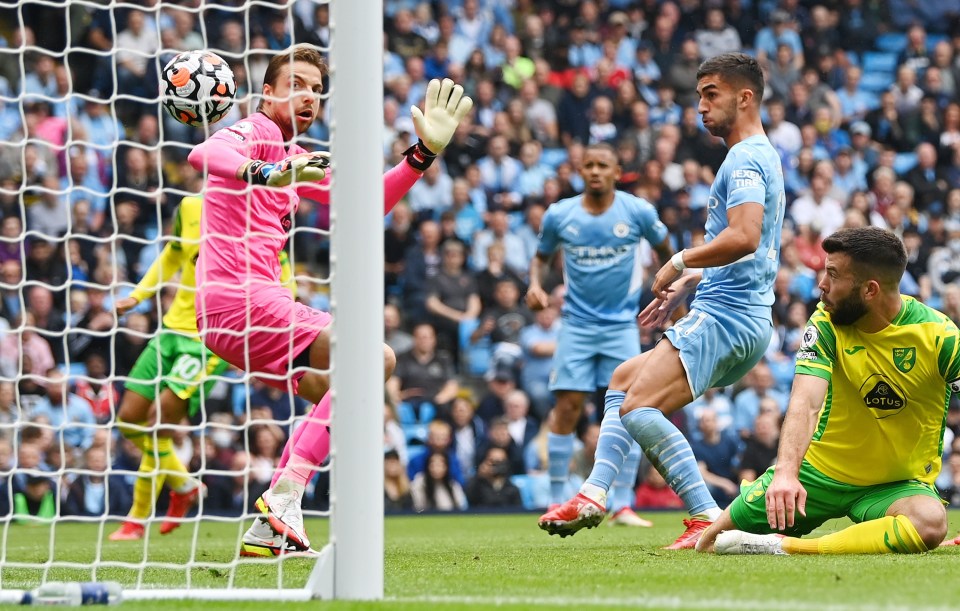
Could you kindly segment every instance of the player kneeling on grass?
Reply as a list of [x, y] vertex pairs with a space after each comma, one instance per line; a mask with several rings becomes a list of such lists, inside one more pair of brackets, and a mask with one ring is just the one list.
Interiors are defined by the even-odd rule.
[[[263, 101], [255, 114], [217, 132], [191, 152], [187, 160], [207, 177], [205, 209], [201, 227], [202, 245], [198, 262], [197, 320], [205, 345], [225, 360], [261, 378], [265, 383], [298, 395], [316, 404], [305, 422], [288, 441], [270, 489], [255, 502], [262, 514], [244, 536], [241, 553], [255, 555], [283, 553], [287, 549], [276, 542], [282, 537], [297, 550], [311, 552], [300, 505], [305, 486], [329, 452], [329, 394], [330, 315], [296, 302], [279, 285], [276, 258], [288, 237], [291, 216], [297, 209], [301, 196], [329, 204], [329, 158], [324, 154], [308, 153], [294, 141], [307, 131], [319, 113], [326, 66], [317, 49], [299, 44], [273, 58], [267, 67], [262, 87]], [[404, 152], [404, 159], [384, 175], [384, 210], [388, 213], [450, 141], [457, 126], [471, 110], [473, 101], [448, 79], [431, 81], [427, 86], [425, 111], [411, 110], [419, 141]], [[384, 345], [384, 376], [389, 377], [396, 361], [392, 350]]]
[[[941, 469], [941, 445], [951, 392], [960, 392], [960, 334], [956, 325], [945, 315], [898, 291], [906, 263], [906, 251], [897, 235], [877, 227], [842, 229], [822, 242], [827, 255], [825, 275], [820, 282], [821, 303], [807, 324], [797, 356], [796, 376], [780, 442], [777, 463], [757, 480], [743, 485], [740, 494], [701, 538], [696, 549], [724, 554], [822, 554], [919, 553], [938, 547], [947, 532], [947, 514], [933, 484]], [[827, 521], [847, 516], [856, 524], [820, 538], [800, 539]]]

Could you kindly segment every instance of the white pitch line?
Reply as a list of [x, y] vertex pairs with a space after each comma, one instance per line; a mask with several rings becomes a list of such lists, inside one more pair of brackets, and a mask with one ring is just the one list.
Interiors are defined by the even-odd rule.
[[[386, 602], [450, 604], [481, 604], [497, 606], [508, 605], [522, 605], [556, 607], [577, 607], [594, 606], [623, 608], [672, 609], [711, 609], [752, 610], [765, 611], [772, 609], [795, 611], [863, 611], [867, 610], [888, 611], [899, 611], [905, 608], [902, 604], [872, 605], [858, 604], [825, 604], [821, 602], [774, 599], [770, 600], [747, 600], [665, 597], [639, 597], [588, 598], [582, 597], [469, 596], [427, 596], [385, 597]], [[956, 607], [939, 606], [923, 608], [927, 611], [956, 611]]]

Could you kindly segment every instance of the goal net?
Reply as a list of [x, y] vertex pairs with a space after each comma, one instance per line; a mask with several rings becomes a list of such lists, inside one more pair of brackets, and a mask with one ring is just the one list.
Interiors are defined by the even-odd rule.
[[[376, 382], [382, 370], [382, 156], [370, 152], [382, 150], [382, 3], [378, 0], [121, 1], [105, 0], [0, 2], [0, 509], [0, 602], [17, 602], [20, 593], [50, 582], [117, 581], [126, 600], [172, 598], [294, 600], [317, 598], [377, 599], [383, 596], [382, 386]], [[183, 280], [177, 273], [167, 277], [155, 295], [119, 316], [117, 310], [168, 244], [177, 241], [175, 210], [184, 197], [203, 197], [206, 179], [185, 160], [192, 149], [212, 133], [256, 111], [269, 58], [297, 43], [315, 44], [330, 65], [318, 119], [296, 142], [308, 150], [330, 150], [334, 170], [329, 207], [304, 199], [294, 214], [286, 248], [301, 303], [332, 311], [330, 457], [308, 484], [303, 500], [305, 523], [319, 557], [242, 556], [241, 537], [259, 513], [253, 503], [269, 485], [283, 448], [313, 406], [232, 367], [198, 386], [189, 416], [169, 426], [173, 454], [208, 491], [172, 532], [161, 534], [169, 502], [158, 445], [163, 436], [152, 418], [133, 427], [152, 441], [153, 470], [140, 467], [144, 450], [123, 434], [117, 418], [135, 362], [158, 332]], [[169, 59], [181, 51], [203, 49], [226, 59], [236, 78], [237, 98], [228, 116], [215, 125], [190, 128], [173, 119], [160, 105], [158, 74]], [[112, 541], [111, 536], [127, 520], [137, 480], [150, 482], [151, 502], [141, 537]], [[170, 379], [189, 380], [198, 374], [174, 364]], [[167, 380], [152, 381], [157, 394]]]

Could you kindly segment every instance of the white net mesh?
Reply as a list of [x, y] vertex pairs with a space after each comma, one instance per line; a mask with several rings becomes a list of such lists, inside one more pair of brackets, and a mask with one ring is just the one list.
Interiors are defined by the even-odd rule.
[[[211, 133], [255, 112], [265, 69], [272, 55], [296, 42], [309, 42], [327, 54], [331, 30], [327, 3], [313, 1], [58, 2], [0, 2], [0, 101], [0, 353], [0, 525], [0, 589], [29, 588], [50, 580], [114, 579], [135, 588], [302, 588], [313, 562], [240, 557], [240, 541], [254, 514], [254, 501], [268, 487], [285, 442], [312, 406], [235, 368], [214, 372], [206, 354], [194, 366], [156, 352], [152, 377], [138, 381], [158, 391], [168, 383], [183, 388], [206, 370], [210, 384], [198, 384], [188, 418], [170, 424], [172, 451], [209, 492], [173, 533], [161, 538], [158, 528], [169, 507], [167, 490], [153, 489], [158, 502], [148, 507], [143, 538], [131, 541], [109, 541], [130, 510], [142, 454], [137, 437], [154, 450], [155, 471], [170, 480], [177, 473], [163, 469], [161, 437], [152, 419], [129, 423], [127, 437], [121, 434], [117, 419], [135, 363], [158, 332], [184, 281], [178, 270], [156, 287], [156, 294], [120, 317], [115, 311], [171, 242], [185, 251], [197, 238], [177, 237], [177, 206], [186, 198], [203, 194], [204, 177], [186, 162], [187, 153]], [[213, 51], [228, 62], [237, 80], [236, 102], [222, 122], [198, 128], [183, 126], [160, 107], [158, 73], [177, 52], [194, 49]], [[327, 207], [301, 199], [286, 247], [301, 303], [328, 310]], [[328, 476], [325, 467], [309, 484], [303, 504], [307, 518], [328, 515]], [[320, 115], [298, 143], [310, 151], [329, 148], [325, 93]], [[316, 548], [326, 537], [326, 523], [307, 522]]]

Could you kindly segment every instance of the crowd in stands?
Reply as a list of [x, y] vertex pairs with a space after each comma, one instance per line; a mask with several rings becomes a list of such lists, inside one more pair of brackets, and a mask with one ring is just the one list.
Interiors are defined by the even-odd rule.
[[[817, 279], [825, 264], [820, 240], [842, 226], [879, 225], [901, 235], [910, 258], [902, 289], [960, 322], [960, 0], [444, 0], [386, 0], [383, 39], [385, 168], [396, 164], [415, 136], [408, 108], [421, 102], [428, 79], [448, 77], [463, 85], [476, 107], [444, 154], [385, 221], [385, 337], [399, 359], [385, 392], [385, 497], [388, 510], [449, 511], [487, 507], [543, 507], [546, 503], [546, 420], [553, 400], [548, 385], [564, 296], [562, 268], [556, 264], [548, 281], [551, 306], [535, 315], [524, 306], [525, 280], [545, 209], [584, 188], [577, 170], [586, 144], [606, 141], [617, 149], [623, 171], [619, 188], [655, 203], [675, 250], [702, 242], [711, 181], [726, 153], [723, 143], [706, 132], [697, 116], [696, 71], [701, 60], [739, 50], [757, 57], [767, 78], [762, 111], [768, 136], [783, 158], [786, 218], [774, 308], [776, 331], [765, 360], [733, 387], [713, 390], [680, 413], [675, 422], [691, 439], [708, 484], [721, 504], [735, 496], [740, 478], [753, 478], [773, 461], [804, 324], [818, 301]], [[173, 121], [156, 103], [158, 70], [178, 50], [207, 48], [227, 59], [237, 78], [238, 100], [223, 126], [251, 113], [270, 54], [299, 41], [330, 47], [329, 5], [299, 0], [287, 11], [262, 3], [146, 0], [142, 9], [94, 2], [70, 5], [30, 3], [0, 10], [0, 424], [0, 471], [7, 494], [0, 494], [0, 510], [42, 514], [58, 492], [64, 514], [125, 514], [138, 450], [108, 429], [123, 391], [122, 380], [154, 331], [176, 286], [117, 321], [112, 302], [136, 283], [156, 257], [180, 197], [202, 191], [203, 180], [184, 160], [204, 133]], [[239, 513], [266, 488], [294, 418], [308, 407], [287, 395], [239, 378], [218, 383], [197, 420], [176, 434], [177, 453], [194, 469], [204, 469], [208, 512]], [[325, 308], [328, 212], [306, 200], [297, 211], [291, 242], [300, 299]], [[946, 499], [960, 506], [960, 404], [955, 396], [947, 417], [944, 470], [938, 484]], [[596, 398], [584, 414], [570, 489], [590, 471], [599, 428]], [[637, 507], [677, 507], [677, 501], [653, 468], [643, 468], [637, 488]], [[304, 139], [311, 146], [324, 147], [330, 135], [328, 108]], [[307, 504], [325, 505], [325, 480], [321, 475]], [[638, 329], [645, 348], [657, 341], [661, 332]], [[649, 252], [648, 271], [661, 264]]]

